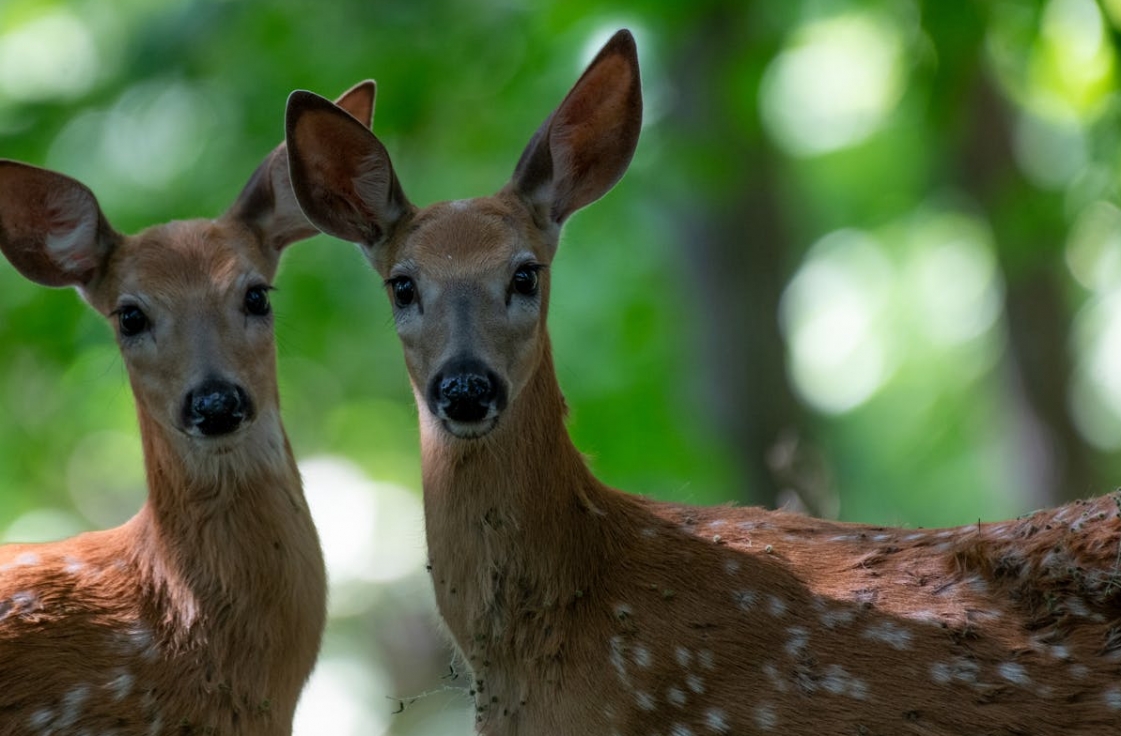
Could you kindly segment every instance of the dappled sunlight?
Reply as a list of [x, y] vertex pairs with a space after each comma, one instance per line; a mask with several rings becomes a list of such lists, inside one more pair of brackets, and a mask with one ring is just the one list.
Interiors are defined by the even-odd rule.
[[1100, 200], [1094, 202], [1080, 212], [1068, 236], [1065, 251], [1066, 263], [1072, 275], [1085, 288], [1098, 293], [1121, 287], [1121, 210], [1113, 203]]
[[781, 304], [782, 322], [791, 353], [791, 371], [795, 386], [807, 401], [820, 410], [830, 413], [842, 413], [860, 405], [879, 388], [890, 373], [892, 360], [887, 334], [879, 322], [885, 315], [894, 278], [893, 267], [882, 251], [882, 246], [865, 233], [854, 231], [840, 231], [826, 236], [813, 247], [805, 262], [788, 286]]
[[[781, 321], [790, 354], [791, 374], [796, 390], [816, 409], [833, 415], [849, 411], [868, 401], [898, 370], [928, 370], [944, 363], [954, 363], [959, 385], [973, 378], [974, 370], [988, 366], [991, 352], [977, 342], [990, 332], [1001, 316], [1003, 291], [987, 231], [974, 218], [951, 212], [922, 212], [884, 229], [883, 237], [853, 229], [830, 233], [813, 246], [787, 288], [781, 304]], [[933, 383], [930, 392], [952, 388]]]
[[32, 18], [0, 35], [0, 98], [8, 97], [20, 102], [38, 102], [77, 97], [89, 91], [96, 81], [100, 70], [100, 62], [94, 38], [90, 30], [78, 17], [59, 7], [46, 14]]
[[1070, 390], [1070, 404], [1079, 430], [1088, 441], [1105, 450], [1121, 450], [1121, 283], [1116, 288], [1087, 302], [1075, 317], [1074, 334], [1076, 353], [1075, 377]]
[[1034, 106], [1046, 112], [1065, 108], [1083, 119], [1099, 113], [1108, 96], [1114, 93], [1115, 65], [1113, 52], [1109, 45], [1107, 30], [1096, 0], [1049, 0], [1043, 13], [1039, 44], [1033, 56], [1030, 77]]
[[975, 219], [951, 213], [944, 213], [936, 216], [917, 218], [911, 227], [912, 246], [903, 276], [905, 294], [914, 299], [918, 327], [923, 337], [931, 341], [935, 348], [955, 346], [977, 338], [993, 327], [1002, 310], [1002, 289], [999, 282], [996, 262], [987, 233]]
[[[386, 690], [385, 675], [367, 660], [358, 656], [336, 654], [321, 657], [299, 701], [293, 729], [293, 736], [321, 736], [328, 733], [338, 736], [377, 736], [386, 732], [388, 720], [384, 713], [383, 698], [378, 695]], [[375, 702], [381, 709], [374, 707]]]
[[132, 206], [135, 193], [162, 190], [193, 165], [218, 128], [222, 117], [214, 106], [213, 94], [185, 81], [163, 79], [139, 84], [125, 91], [110, 108], [77, 115], [56, 137], [48, 154], [47, 166], [70, 173], [95, 188], [104, 210], [115, 211]]
[[44, 506], [30, 510], [15, 518], [0, 535], [0, 544], [17, 543], [31, 543], [48, 542], [63, 539], [88, 530], [89, 526], [72, 511]]
[[798, 156], [818, 155], [857, 144], [872, 135], [885, 123], [902, 94], [906, 81], [903, 42], [898, 27], [887, 19], [867, 11], [849, 13], [809, 24], [798, 29], [788, 46], [769, 64], [760, 89], [762, 119], [771, 138], [788, 153]]
[[423, 531], [423, 510], [418, 496], [396, 485], [370, 480], [352, 461], [339, 457], [320, 456], [303, 460], [300, 464], [307, 499], [320, 534], [330, 581], [329, 607], [331, 616], [356, 615], [370, 608], [376, 602], [372, 585], [389, 583], [422, 571], [426, 554]]
[[131, 518], [146, 498], [146, 484], [141, 446], [137, 436], [120, 432], [106, 430], [92, 433], [79, 442], [66, 463], [67, 486], [75, 508], [97, 528], [108, 528], [116, 526]]

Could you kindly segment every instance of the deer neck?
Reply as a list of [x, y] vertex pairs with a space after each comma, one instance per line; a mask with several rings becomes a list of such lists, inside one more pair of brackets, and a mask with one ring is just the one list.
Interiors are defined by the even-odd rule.
[[[315, 659], [324, 623], [326, 591], [324, 562], [293, 455], [277, 414], [261, 413], [249, 436], [223, 456], [211, 451], [183, 454], [181, 442], [140, 409], [139, 414], [149, 492], [148, 502], [130, 523], [137, 539], [133, 561], [160, 620], [150, 620], [155, 640], [174, 651], [190, 650], [194, 660], [203, 646], [205, 660], [231, 678], [266, 672], [270, 682], [246, 688], [271, 692], [275, 698], [301, 686]], [[253, 665], [240, 672], [247, 658], [236, 652], [252, 652]], [[261, 666], [274, 657], [278, 667]]]
[[588, 577], [599, 567], [607, 541], [605, 508], [613, 502], [613, 494], [596, 480], [569, 438], [564, 423], [566, 412], [547, 343], [538, 369], [492, 432], [479, 440], [462, 441], [451, 437], [425, 415], [421, 428], [426, 528], [432, 576], [439, 610], [466, 659], [484, 661], [507, 656], [513, 661], [526, 661], [548, 655], [547, 629], [559, 632], [563, 611], [595, 583]]

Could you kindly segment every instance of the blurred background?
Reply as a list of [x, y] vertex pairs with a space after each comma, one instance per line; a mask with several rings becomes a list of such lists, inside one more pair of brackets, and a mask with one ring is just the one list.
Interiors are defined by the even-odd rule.
[[[219, 215], [282, 134], [285, 96], [300, 87], [332, 97], [367, 76], [380, 83], [375, 125], [412, 200], [419, 203], [491, 193], [504, 183], [528, 138], [614, 29], [629, 26], [637, 36], [644, 78], [645, 126], [633, 166], [613, 192], [569, 222], [555, 263], [551, 328], [574, 437], [601, 478], [615, 486], [665, 499], [791, 506], [829, 517], [914, 527], [974, 523], [1108, 491], [1121, 481], [1121, 98], [1118, 81], [1121, 0], [767, 0], [462, 2], [447, 0], [5, 0], [0, 6], [0, 155], [60, 170], [90, 185], [116, 228], [130, 233], [167, 219]], [[468, 698], [436, 621], [425, 575], [415, 411], [385, 295], [355, 247], [320, 236], [287, 251], [274, 294], [284, 414], [326, 547], [332, 578], [331, 620], [322, 658], [300, 708], [297, 734], [423, 734], [468, 733]], [[0, 261], [0, 541], [44, 540], [121, 523], [143, 503], [143, 473], [131, 396], [110, 328], [72, 293], [33, 286]]]

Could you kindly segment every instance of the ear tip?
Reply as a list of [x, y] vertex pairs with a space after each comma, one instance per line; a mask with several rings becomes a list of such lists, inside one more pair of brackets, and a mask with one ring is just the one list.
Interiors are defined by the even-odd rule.
[[637, 56], [637, 44], [633, 34], [628, 28], [624, 28], [617, 31], [609, 41], [605, 48], [609, 48], [615, 51], [623, 53], [629, 56]]

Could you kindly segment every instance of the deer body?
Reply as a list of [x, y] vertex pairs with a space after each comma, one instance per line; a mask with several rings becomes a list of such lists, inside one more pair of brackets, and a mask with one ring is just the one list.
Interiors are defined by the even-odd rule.
[[[75, 285], [95, 309], [114, 320], [135, 397], [149, 494], [138, 514], [117, 529], [85, 533], [60, 542], [0, 547], [0, 734], [41, 736], [196, 734], [279, 736], [290, 733], [297, 698], [316, 660], [325, 620], [326, 580], [323, 557], [279, 411], [271, 314], [266, 296], [284, 246], [315, 233], [297, 209], [287, 179], [286, 150], [281, 146], [266, 159], [229, 211], [219, 219], [171, 222], [130, 237], [117, 234], [108, 224], [88, 189], [68, 177], [14, 162], [0, 162], [0, 249], [25, 276], [49, 286]], [[369, 122], [374, 89], [368, 82], [353, 89], [338, 102]]]
[[426, 529], [436, 605], [472, 676], [478, 732], [535, 736], [573, 734], [692, 736], [707, 734], [951, 735], [1104, 734], [1121, 728], [1121, 494], [1076, 504], [1015, 521], [942, 530], [885, 529], [749, 508], [702, 508], [655, 502], [606, 487], [590, 471], [569, 438], [546, 327], [549, 269], [564, 220], [606, 192], [622, 176], [637, 142], [641, 107], [635, 48], [623, 31], [608, 43], [524, 151], [510, 183], [494, 196], [416, 208], [406, 199], [381, 142], [320, 97], [298, 91], [289, 99], [288, 140], [293, 190], [310, 220], [326, 232], [359, 243], [387, 285], [420, 415]]

